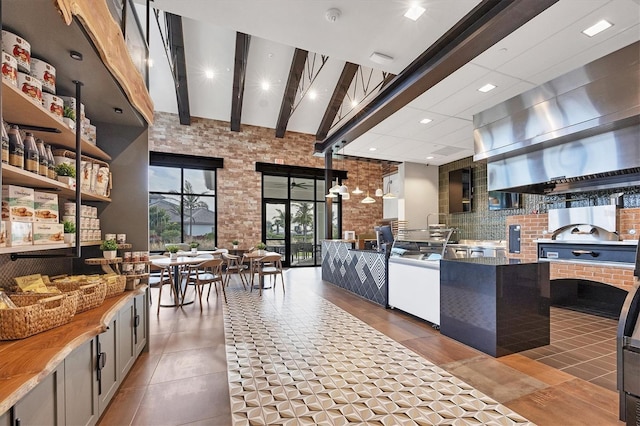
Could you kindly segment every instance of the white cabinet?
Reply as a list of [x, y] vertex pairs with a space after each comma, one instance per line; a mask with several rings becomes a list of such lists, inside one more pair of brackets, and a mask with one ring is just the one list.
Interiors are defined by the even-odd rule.
[[10, 410], [4, 413], [5, 414], [0, 415], [0, 426], [11, 426]]
[[17, 403], [13, 407], [15, 419], [15, 425], [23, 426], [40, 425], [65, 425], [65, 413], [64, 400], [65, 396], [64, 381], [65, 372], [63, 367], [59, 366], [24, 397]]
[[142, 352], [146, 345], [148, 336], [148, 320], [149, 298], [149, 290], [147, 289], [141, 294], [134, 297], [134, 318], [133, 329], [135, 348], [135, 355], [136, 357]]
[[122, 381], [133, 365], [136, 355], [133, 328], [135, 314], [134, 307], [134, 300], [130, 299], [126, 304], [119, 312], [120, 320], [118, 324], [118, 367], [120, 380]]
[[120, 379], [117, 360], [117, 327], [119, 323], [119, 314], [111, 320], [107, 331], [95, 337], [96, 345], [96, 374], [98, 397], [98, 412], [100, 416], [103, 413], [111, 399], [115, 394], [120, 384]]
[[399, 259], [389, 258], [388, 303], [390, 307], [396, 308], [430, 322], [436, 325], [440, 325], [440, 281], [439, 260], [425, 260]]

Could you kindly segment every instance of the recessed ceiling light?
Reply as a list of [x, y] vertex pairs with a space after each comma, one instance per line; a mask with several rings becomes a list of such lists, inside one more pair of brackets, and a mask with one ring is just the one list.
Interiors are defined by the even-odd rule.
[[600, 21], [588, 28], [581, 32], [588, 36], [591, 37], [607, 29], [612, 26], [612, 24], [605, 20], [600, 20]]
[[205, 77], [209, 79], [213, 79], [214, 78], [214, 74], [213, 70], [205, 70]]
[[388, 64], [392, 62], [393, 62], [394, 58], [388, 55], [381, 53], [377, 52], [373, 52], [370, 56], [370, 60], [373, 62], [380, 64]]
[[373, 147], [369, 148], [369, 152], [370, 150], [372, 152], [377, 150], [377, 148]]
[[83, 56], [82, 53], [73, 50], [69, 52], [71, 58], [78, 61], [82, 61], [83, 60]]
[[351, 101], [351, 105], [352, 107], [356, 107], [358, 105], [358, 101], [355, 99]]
[[153, 59], [150, 58], [148, 59], [147, 60], [148, 67], [151, 67], [149, 68], [153, 67], [154, 64]]
[[429, 160], [434, 158], [434, 156], [427, 156], [426, 159]]
[[406, 17], [414, 21], [416, 21], [425, 11], [425, 9], [419, 5], [417, 4], [413, 4], [407, 11], [404, 15]]
[[269, 90], [270, 86], [269, 82], [267, 81], [263, 81], [261, 84], [261, 86], [262, 90], [266, 91]]
[[419, 123], [423, 124], [427, 124], [433, 121], [431, 120], [433, 119], [425, 118], [419, 121], [421, 122]]
[[496, 86], [492, 84], [489, 83], [479, 88], [478, 91], [485, 93], [490, 91], [496, 88]]
[[309, 91], [309, 97], [311, 100], [315, 100], [317, 97], [317, 92], [313, 90]]

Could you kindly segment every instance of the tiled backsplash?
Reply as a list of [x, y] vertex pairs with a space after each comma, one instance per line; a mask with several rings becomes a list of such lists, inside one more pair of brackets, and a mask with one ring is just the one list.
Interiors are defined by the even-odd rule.
[[[640, 187], [635, 187], [604, 191], [594, 191], [570, 194], [545, 196], [532, 194], [521, 194], [521, 201], [522, 208], [490, 211], [488, 207], [487, 174], [487, 167], [486, 163], [473, 162], [472, 157], [468, 157], [439, 167], [439, 203], [440, 213], [447, 214], [447, 225], [458, 229], [452, 239], [477, 239], [500, 240], [506, 239], [506, 218], [510, 216], [537, 213], [546, 213], [549, 209], [610, 204], [612, 195], [623, 191], [621, 208], [633, 208], [640, 207]], [[449, 199], [449, 171], [469, 167], [473, 169], [472, 176], [473, 190], [472, 211], [464, 213], [448, 213]]]

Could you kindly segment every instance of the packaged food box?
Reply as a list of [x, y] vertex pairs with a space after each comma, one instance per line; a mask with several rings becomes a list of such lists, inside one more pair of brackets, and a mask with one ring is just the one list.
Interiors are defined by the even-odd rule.
[[32, 222], [34, 219], [34, 189], [11, 185], [2, 185], [2, 220], [8, 220], [18, 222]]
[[13, 56], [17, 62], [18, 70], [29, 73], [30, 71], [31, 54], [30, 45], [27, 41], [15, 34], [5, 30], [2, 30], [2, 50], [3, 50]]
[[41, 81], [42, 85], [42, 90], [55, 95], [56, 77], [56, 71], [54, 67], [48, 63], [41, 59], [31, 58], [30, 69], [30, 75]]
[[0, 221], [0, 247], [6, 247], [7, 245], [7, 221]]
[[28, 246], [32, 245], [32, 223], [22, 222], [17, 222], [11, 221], [7, 223], [7, 246], [11, 247], [22, 246]]
[[59, 119], [63, 118], [64, 109], [64, 105], [62, 99], [55, 95], [48, 93], [43, 93], [43, 104], [44, 108], [55, 116]]
[[34, 191], [34, 214], [35, 222], [58, 223], [59, 219], [58, 195], [56, 194], [46, 192]]
[[18, 85], [17, 78], [17, 62], [15, 58], [11, 55], [4, 51], [2, 51], [2, 76], [8, 81], [15, 87], [19, 86]]
[[39, 223], [37, 222], [33, 224], [33, 244], [36, 245], [64, 243], [64, 225], [57, 223]]
[[18, 72], [18, 88], [23, 92], [29, 96], [36, 104], [42, 105], [42, 83], [37, 79], [33, 77], [26, 73]]

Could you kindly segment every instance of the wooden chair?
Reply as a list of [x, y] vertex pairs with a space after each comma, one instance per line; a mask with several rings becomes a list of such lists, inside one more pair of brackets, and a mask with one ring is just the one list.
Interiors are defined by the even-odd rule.
[[274, 290], [277, 283], [277, 275], [280, 275], [282, 281], [283, 293], [285, 290], [283, 272], [281, 257], [279, 254], [274, 254], [270, 255], [267, 255], [260, 258], [256, 261], [255, 271], [258, 275], [259, 279], [259, 284], [260, 294], [261, 296], [265, 276], [270, 276], [274, 277], [273, 284]]
[[226, 268], [225, 275], [225, 285], [228, 286], [230, 281], [230, 275], [234, 273], [238, 274], [244, 289], [246, 290], [246, 280], [244, 276], [244, 272], [247, 267], [242, 261], [240, 257], [241, 256], [231, 255], [227, 253], [222, 253], [222, 259], [224, 260]]
[[[179, 300], [178, 295], [175, 290], [173, 275], [170, 267], [160, 267], [151, 263], [149, 266], [150, 275], [149, 276], [149, 288], [159, 288], [157, 315], [159, 315], [163, 286], [169, 285], [175, 301], [176, 307], [179, 305]], [[162, 255], [154, 255], [150, 256], [150, 260], [167, 257]]]
[[205, 285], [209, 285], [207, 296], [207, 301], [211, 291], [211, 286], [215, 285], [217, 296], [218, 292], [217, 283], [220, 283], [225, 303], [227, 302], [226, 294], [224, 286], [224, 278], [222, 274], [222, 270], [223, 258], [211, 258], [197, 264], [189, 265], [189, 271], [187, 283], [184, 288], [182, 297], [184, 298], [188, 285], [194, 285], [199, 298], [201, 311], [202, 311], [202, 295], [204, 290], [203, 288]]

